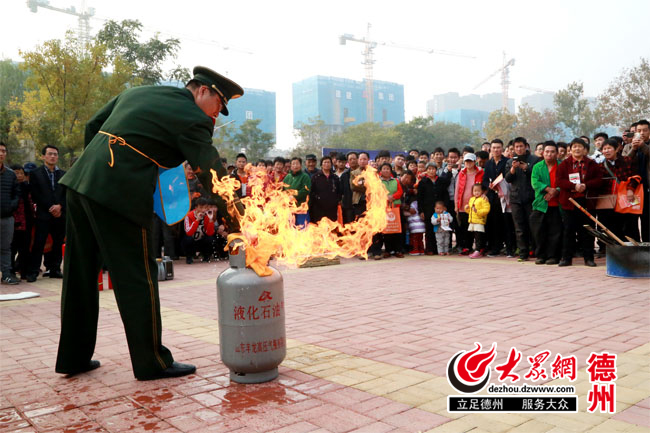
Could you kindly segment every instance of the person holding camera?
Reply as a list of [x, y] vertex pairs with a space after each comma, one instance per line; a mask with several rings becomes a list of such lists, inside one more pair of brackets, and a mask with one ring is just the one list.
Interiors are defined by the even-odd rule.
[[215, 251], [216, 246], [215, 227], [216, 213], [209, 207], [209, 203], [207, 199], [201, 197], [196, 199], [195, 208], [186, 215], [184, 223], [185, 234], [182, 241], [182, 245], [185, 252], [187, 264], [192, 264], [197, 251], [201, 253], [203, 262], [209, 262]]
[[638, 174], [642, 177], [644, 196], [643, 210], [641, 217], [641, 237], [644, 243], [650, 239], [650, 123], [647, 119], [643, 119], [630, 126], [630, 132], [634, 128], [633, 136], [630, 143], [625, 145], [622, 154], [637, 161]]
[[511, 159], [506, 162], [505, 179], [510, 185], [510, 202], [515, 229], [516, 240], [519, 251], [519, 257], [518, 261], [522, 262], [527, 260], [530, 252], [535, 250], [534, 243], [529, 223], [532, 212], [532, 204], [535, 197], [535, 193], [531, 184], [531, 179], [532, 167], [540, 160], [537, 156], [530, 153], [527, 141], [522, 137], [518, 137], [513, 140], [515, 153]]

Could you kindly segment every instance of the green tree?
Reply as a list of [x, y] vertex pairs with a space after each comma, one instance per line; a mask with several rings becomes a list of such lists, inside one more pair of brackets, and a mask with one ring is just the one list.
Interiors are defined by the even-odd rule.
[[220, 117], [216, 119], [215, 130], [212, 141], [213, 141], [213, 145], [218, 151], [221, 157], [227, 159], [229, 163], [233, 163], [235, 159], [236, 154], [240, 152], [240, 150], [235, 148], [232, 139], [233, 136], [236, 131], [236, 128], [232, 122], [223, 122]]
[[19, 65], [8, 59], [4, 60], [0, 61], [0, 107], [6, 107], [10, 102], [15, 100], [22, 101], [23, 97], [25, 79], [27, 79], [28, 73], [20, 68]]
[[428, 128], [432, 136], [432, 143], [435, 145], [431, 148], [427, 146], [425, 149], [432, 152], [435, 147], [441, 147], [446, 150], [447, 150], [453, 147], [460, 148], [466, 145], [472, 145], [480, 143], [480, 135], [478, 131], [473, 131], [459, 124], [442, 122], [436, 122]]
[[650, 112], [650, 64], [648, 58], [641, 58], [640, 64], [632, 69], [624, 69], [622, 73], [610, 83], [609, 87], [598, 97], [598, 107], [606, 123], [623, 127], [627, 127], [632, 123], [647, 117]]
[[329, 141], [330, 147], [372, 150], [379, 150], [383, 149], [390, 150], [400, 150], [400, 140], [395, 128], [390, 128], [382, 127], [379, 123], [371, 122], [366, 122], [348, 127], [338, 134], [332, 136]]
[[308, 123], [299, 122], [293, 136], [299, 139], [298, 143], [290, 152], [290, 157], [297, 156], [303, 158], [308, 154], [322, 155], [322, 148], [329, 145], [328, 141], [332, 134], [331, 129], [326, 126], [324, 121], [319, 117], [308, 119]]
[[17, 64], [8, 59], [0, 61], [0, 139], [8, 144], [15, 149], [17, 142], [17, 138], [11, 129], [11, 125], [20, 113], [16, 108], [11, 106], [11, 103], [21, 102], [24, 98], [24, 84], [27, 77], [28, 73], [20, 68]]
[[514, 137], [514, 133], [517, 122], [517, 116], [508, 112], [505, 108], [500, 110], [495, 110], [489, 114], [488, 121], [484, 129], [485, 134], [488, 140], [499, 138], [505, 142]]
[[[127, 84], [135, 84], [131, 79], [133, 71], [120, 57], [107, 56], [106, 47], [100, 44], [89, 44], [83, 52], [79, 50], [78, 44], [70, 32], [65, 40], [50, 40], [30, 52], [21, 52], [25, 62], [20, 67], [25, 71], [31, 72], [25, 83], [24, 100], [11, 102], [10, 107], [20, 112], [20, 117], [13, 121], [12, 127], [20, 138], [30, 141], [38, 148], [45, 143], [56, 144], [60, 149], [63, 157], [62, 166], [66, 165], [75, 152], [81, 150], [85, 125], [89, 118], [112, 97], [124, 90]], [[109, 66], [113, 69], [111, 74], [106, 74], [101, 71]]]
[[513, 135], [524, 137], [532, 144], [549, 140], [555, 140], [561, 138], [562, 132], [557, 125], [557, 119], [554, 112], [547, 109], [540, 113], [527, 104], [519, 105], [516, 125]]
[[432, 141], [432, 135], [430, 129], [433, 124], [433, 118], [429, 116], [430, 117], [416, 117], [410, 121], [405, 123], [401, 123], [395, 126], [395, 129], [399, 136], [399, 143], [398, 143], [400, 150], [405, 150], [414, 149], [431, 151], [429, 149], [433, 150], [434, 145]]
[[248, 158], [249, 162], [253, 163], [260, 159], [264, 159], [266, 156], [274, 147], [273, 134], [264, 132], [259, 127], [260, 119], [247, 120], [240, 126], [239, 131], [234, 134], [232, 141], [235, 148], [242, 149]]
[[571, 132], [575, 136], [585, 135], [590, 136], [596, 129], [599, 125], [596, 116], [590, 107], [587, 99], [583, 97], [584, 90], [583, 83], [573, 82], [568, 85], [566, 89], [559, 90], [554, 97], [554, 102], [557, 120], [565, 125]]
[[158, 38], [158, 34], [143, 43], [138, 40], [143, 24], [137, 20], [124, 20], [119, 23], [110, 19], [97, 34], [96, 40], [108, 48], [109, 55], [121, 57], [132, 66], [134, 75], [144, 84], [157, 84], [165, 79], [187, 81], [190, 77], [189, 71], [185, 68], [178, 66], [165, 74], [162, 69], [162, 64], [170, 58], [175, 58], [180, 47], [180, 41], [175, 38], [170, 38], [163, 41]]

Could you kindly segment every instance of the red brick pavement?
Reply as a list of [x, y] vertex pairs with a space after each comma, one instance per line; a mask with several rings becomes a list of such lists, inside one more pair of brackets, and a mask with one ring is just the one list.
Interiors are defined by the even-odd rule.
[[[284, 271], [288, 338], [362, 358], [442, 376], [447, 362], [456, 351], [472, 348], [475, 341], [488, 345], [497, 341], [500, 354], [496, 361], [503, 361], [511, 345], [529, 355], [544, 350], [576, 355], [582, 367], [590, 351], [607, 350], [620, 353], [650, 342], [650, 300], [647, 281], [606, 278], [602, 260], [599, 268], [535, 266], [532, 262], [521, 264], [504, 258], [473, 260], [462, 258], [423, 257], [365, 262], [345, 259], [340, 266]], [[218, 346], [166, 328], [162, 339], [179, 361], [193, 362], [199, 367], [195, 376], [139, 383], [133, 377], [122, 325], [117, 311], [101, 309], [95, 358], [102, 360], [102, 368], [70, 379], [53, 372], [59, 331], [58, 281], [40, 280], [33, 285], [21, 284], [18, 289], [38, 291], [42, 297], [37, 302], [14, 302], [0, 306], [1, 365], [0, 370], [0, 431], [84, 431], [309, 432], [326, 431], [407, 432], [425, 431], [451, 420], [446, 417], [281, 366], [279, 379], [266, 384], [244, 386], [229, 382], [226, 367], [220, 363]], [[176, 280], [160, 283], [161, 307], [216, 321], [217, 317], [215, 279], [226, 263], [186, 265], [176, 261]], [[613, 419], [647, 427], [648, 399], [619, 412]], [[16, 289], [2, 286], [2, 294]]]

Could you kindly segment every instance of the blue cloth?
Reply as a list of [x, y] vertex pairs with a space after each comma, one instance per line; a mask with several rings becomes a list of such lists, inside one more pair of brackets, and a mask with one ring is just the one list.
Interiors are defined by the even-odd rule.
[[183, 165], [183, 163], [177, 167], [169, 169], [159, 168], [158, 180], [154, 194], [154, 211], [166, 224], [171, 225], [183, 220], [190, 209], [191, 203], [190, 192]]

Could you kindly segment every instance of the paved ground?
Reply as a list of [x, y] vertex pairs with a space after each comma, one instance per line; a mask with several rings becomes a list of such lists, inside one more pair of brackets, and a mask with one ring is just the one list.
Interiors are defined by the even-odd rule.
[[[103, 362], [100, 369], [71, 379], [53, 373], [59, 328], [60, 280], [39, 279], [36, 283], [0, 287], [1, 294], [30, 289], [41, 294], [37, 299], [0, 302], [0, 431], [44, 431], [267, 432], [426, 432], [650, 431], [650, 286], [647, 281], [606, 278], [602, 259], [599, 268], [542, 266], [502, 258], [471, 260], [459, 257], [413, 257], [368, 262], [346, 259], [339, 266], [284, 270], [288, 353], [277, 380], [263, 385], [240, 385], [229, 382], [227, 369], [220, 361], [219, 352], [215, 280], [226, 264], [175, 263], [176, 279], [160, 283], [164, 343], [179, 361], [197, 364], [197, 374], [180, 379], [139, 382], [132, 375], [126, 342], [112, 291], [101, 292], [100, 326], [95, 357]], [[512, 345], [529, 357], [541, 350], [577, 356], [579, 367], [577, 386], [579, 414], [449, 414], [446, 408], [448, 395], [456, 394], [444, 378], [447, 362], [457, 351], [472, 349], [475, 340], [486, 346], [498, 342], [497, 362], [502, 363]], [[586, 413], [589, 384], [585, 368], [588, 353], [603, 350], [618, 353], [617, 414]], [[522, 362], [520, 372], [527, 371], [528, 363]]]

